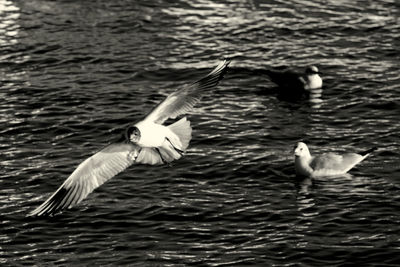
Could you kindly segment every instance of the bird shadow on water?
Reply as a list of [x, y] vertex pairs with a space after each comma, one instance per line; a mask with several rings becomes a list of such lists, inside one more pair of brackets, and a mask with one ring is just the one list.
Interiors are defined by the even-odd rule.
[[[268, 86], [260, 86], [254, 92], [255, 95], [266, 99], [269, 97], [273, 97], [282, 104], [281, 105], [291, 110], [298, 110], [302, 108], [309, 108], [311, 112], [311, 110], [316, 110], [320, 108], [324, 102], [322, 96], [323, 90], [321, 89], [314, 90], [307, 96], [291, 96], [280, 94], [279, 90], [280, 88], [276, 86], [266, 87]], [[269, 104], [269, 100], [264, 100], [265, 104]]]

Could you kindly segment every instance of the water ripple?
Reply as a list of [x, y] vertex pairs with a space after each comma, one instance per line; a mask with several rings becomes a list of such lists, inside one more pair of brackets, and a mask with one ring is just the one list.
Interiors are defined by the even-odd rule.
[[[375, 2], [355, 1], [219, 1], [198, 0], [190, 2], [139, 1], [87, 2], [12, 1], [2, 0], [0, 4], [0, 125], [0, 206], [2, 230], [0, 237], [0, 263], [4, 265], [64, 265], [115, 264], [139, 266], [170, 265], [250, 266], [277, 265], [340, 266], [344, 264], [396, 266], [399, 259], [399, 174], [399, 103], [398, 52], [396, 41], [400, 36], [395, 1], [388, 0]], [[120, 134], [124, 127], [137, 120], [173, 90], [202, 76], [222, 57], [231, 57], [233, 61], [225, 78], [213, 92], [204, 96], [201, 102], [188, 116], [193, 127], [193, 139], [184, 158], [168, 166], [133, 166], [98, 189], [79, 205], [52, 218], [25, 218], [26, 214], [48, 197], [81, 162]], [[294, 173], [292, 147], [298, 140], [306, 140], [315, 154], [330, 151], [359, 151], [376, 145], [379, 150], [345, 176], [331, 179], [297, 180]], [[314, 93], [310, 101], [291, 103], [280, 101], [274, 93], [274, 85], [265, 77], [254, 75], [255, 71], [272, 67], [293, 67], [299, 70], [311, 64], [318, 65], [324, 74], [324, 89]]]

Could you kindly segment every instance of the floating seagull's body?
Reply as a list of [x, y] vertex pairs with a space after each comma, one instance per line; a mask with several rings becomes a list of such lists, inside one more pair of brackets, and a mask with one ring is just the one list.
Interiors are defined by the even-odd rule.
[[73, 206], [81, 202], [90, 193], [105, 182], [135, 163], [149, 164], [153, 165], [169, 163], [182, 157], [191, 139], [192, 130], [189, 121], [184, 117], [172, 124], [167, 126], [162, 125], [169, 118], [173, 119], [188, 112], [200, 99], [203, 94], [218, 84], [226, 71], [229, 61], [224, 60], [211, 72], [207, 76], [192, 84], [185, 86], [171, 94], [146, 116], [145, 119], [127, 128], [124, 133], [118, 141], [107, 146], [81, 163], [53, 195], [52, 195], [41, 205], [28, 215], [51, 215], [59, 211]]
[[306, 144], [302, 142], [299, 142], [296, 147], [294, 152], [295, 156], [295, 169], [297, 175], [310, 177], [333, 176], [342, 175], [346, 173], [356, 165], [362, 161], [372, 152], [377, 149], [375, 148], [370, 149], [361, 153], [346, 153], [341, 155], [333, 153], [325, 153], [318, 156], [312, 157]]
[[321, 74], [316, 66], [312, 66], [305, 69], [305, 74], [301, 74], [291, 71], [282, 71], [264, 70], [263, 73], [267, 75], [273, 83], [277, 84], [279, 88], [278, 94], [281, 98], [290, 100], [294, 100], [299, 99], [310, 94], [311, 92], [322, 88], [322, 80], [319, 74]]

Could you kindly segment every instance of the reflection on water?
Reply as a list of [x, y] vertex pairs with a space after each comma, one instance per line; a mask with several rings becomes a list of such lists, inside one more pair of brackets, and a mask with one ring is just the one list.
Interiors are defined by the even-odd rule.
[[[0, 84], [1, 88], [0, 93], [0, 99], [9, 99], [8, 103], [4, 103], [0, 108], [0, 123], [9, 123], [12, 125], [20, 125], [26, 120], [17, 116], [21, 107], [21, 105], [17, 103], [17, 97], [13, 96], [10, 96], [9, 92], [15, 91], [17, 87], [23, 84], [29, 85], [26, 81], [26, 71], [13, 68], [14, 64], [20, 63], [24, 60], [29, 59], [29, 55], [15, 55], [11, 52], [19, 43], [18, 39], [20, 34], [20, 27], [19, 22], [20, 14], [20, 10], [12, 1], [4, 0], [0, 0], [0, 47], [9, 52], [0, 53], [0, 64], [5, 67], [0, 68]], [[4, 138], [0, 136], [0, 140], [3, 139]]]
[[0, 45], [9, 45], [17, 43], [17, 38], [19, 31], [19, 26], [17, 23], [17, 21], [20, 16], [19, 12], [19, 8], [14, 5], [12, 1], [6, 0], [0, 0]]
[[313, 109], [319, 109], [323, 103], [322, 97], [322, 93], [323, 89], [313, 89], [308, 93], [310, 93], [309, 97], [309, 101]]

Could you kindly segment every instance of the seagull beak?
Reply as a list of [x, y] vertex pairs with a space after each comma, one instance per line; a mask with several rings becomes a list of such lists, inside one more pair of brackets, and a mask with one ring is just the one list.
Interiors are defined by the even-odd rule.
[[298, 153], [297, 146], [294, 146], [293, 150], [293, 154], [297, 157], [298, 157]]

